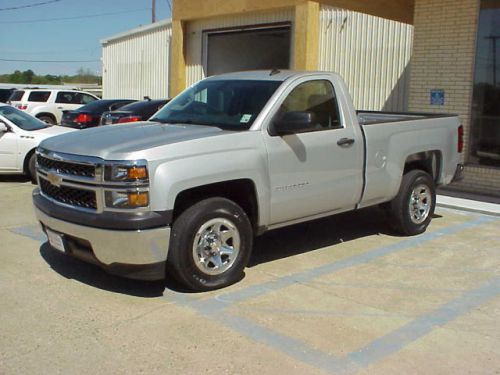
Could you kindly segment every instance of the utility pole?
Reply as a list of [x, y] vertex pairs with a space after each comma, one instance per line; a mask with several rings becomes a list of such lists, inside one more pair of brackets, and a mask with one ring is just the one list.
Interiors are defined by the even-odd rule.
[[496, 89], [497, 83], [497, 71], [496, 73], [497, 67], [497, 56], [496, 58], [497, 50], [497, 40], [500, 39], [500, 36], [487, 36], [489, 37], [485, 37], [485, 39], [489, 39], [492, 41], [493, 61], [493, 85]]
[[155, 23], [156, 21], [156, 0], [152, 0], [152, 23]]

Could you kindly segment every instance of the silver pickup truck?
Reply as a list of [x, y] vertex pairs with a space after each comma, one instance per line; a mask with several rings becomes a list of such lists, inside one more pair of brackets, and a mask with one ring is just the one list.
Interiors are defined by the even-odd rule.
[[461, 169], [459, 154], [462, 150], [463, 130], [456, 116], [373, 112], [356, 112], [344, 83], [338, 75], [324, 72], [259, 71], [229, 74], [208, 78], [187, 89], [158, 112], [147, 122], [99, 127], [52, 138], [43, 142], [37, 150], [37, 174], [39, 186], [33, 193], [35, 211], [52, 247], [73, 256], [98, 265], [111, 273], [131, 278], [152, 280], [172, 276], [189, 289], [208, 290], [230, 285], [239, 279], [250, 257], [254, 236], [271, 229], [373, 205], [382, 205], [395, 228], [402, 234], [415, 235], [425, 231], [431, 220], [435, 205], [435, 186], [449, 184]]

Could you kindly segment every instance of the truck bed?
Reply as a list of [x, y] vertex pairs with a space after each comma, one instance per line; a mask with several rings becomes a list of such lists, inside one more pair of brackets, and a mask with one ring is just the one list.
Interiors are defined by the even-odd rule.
[[407, 121], [414, 120], [427, 119], [448, 117], [452, 117], [457, 116], [452, 114], [430, 113], [392, 112], [374, 111], [357, 111], [358, 121], [360, 125], [371, 125], [383, 123]]
[[420, 157], [427, 152], [436, 154], [434, 169], [438, 167], [440, 171], [435, 181], [437, 185], [450, 183], [460, 159], [457, 150], [459, 121], [457, 116], [446, 114], [401, 113], [357, 111], [357, 114], [365, 140], [365, 187], [361, 202], [360, 207], [376, 204], [395, 196], [399, 188], [405, 165], [409, 158]]

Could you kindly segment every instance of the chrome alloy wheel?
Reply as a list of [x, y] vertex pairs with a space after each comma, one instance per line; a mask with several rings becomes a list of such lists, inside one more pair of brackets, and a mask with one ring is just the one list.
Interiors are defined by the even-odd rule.
[[194, 261], [199, 270], [210, 275], [219, 275], [231, 268], [238, 256], [240, 248], [240, 235], [236, 226], [229, 220], [225, 218], [215, 218], [208, 221], [201, 226], [196, 233], [193, 244], [193, 255]]
[[430, 212], [432, 204], [432, 196], [430, 188], [424, 184], [420, 184], [415, 187], [412, 192], [410, 197], [409, 208], [410, 217], [411, 221], [415, 224], [420, 224], [424, 222], [427, 218]]

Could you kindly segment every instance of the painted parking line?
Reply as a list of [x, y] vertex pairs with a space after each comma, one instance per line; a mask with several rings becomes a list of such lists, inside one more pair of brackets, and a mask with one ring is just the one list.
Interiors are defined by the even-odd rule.
[[[378, 248], [344, 259], [331, 263], [326, 264], [315, 268], [292, 274], [280, 277], [275, 280], [241, 289], [233, 292], [223, 293], [215, 297], [222, 307], [226, 304], [233, 304], [270, 293], [275, 291], [297, 283], [306, 283], [322, 276], [327, 275], [355, 266], [367, 263], [379, 258], [402, 251], [408, 250], [420, 245], [438, 238], [456, 233], [498, 220], [497, 218], [489, 216], [480, 216], [473, 220], [452, 226], [444, 228], [434, 232], [427, 232], [421, 235], [409, 238], [388, 246]], [[207, 300], [211, 304], [213, 300]]]
[[356, 352], [349, 354], [348, 357], [351, 361], [364, 368], [396, 352], [432, 331], [435, 327], [444, 325], [460, 316], [465, 314], [494, 298], [500, 296], [500, 278], [496, 278], [484, 284], [480, 287], [466, 292], [461, 296], [428, 313], [423, 315], [398, 329], [384, 336], [373, 341], [363, 348]]
[[47, 241], [47, 237], [46, 236], [43, 232], [40, 227], [40, 225], [26, 225], [28, 226], [23, 226], [10, 229], [9, 229], [12, 233], [27, 237], [41, 243], [43, 243]]
[[309, 282], [319, 277], [355, 266], [367, 263], [387, 255], [411, 249], [429, 241], [489, 223], [498, 220], [494, 217], [480, 216], [473, 220], [404, 240], [392, 245], [379, 248], [345, 259], [309, 270], [285, 276], [272, 281], [249, 287], [233, 292], [225, 293], [206, 299], [198, 299], [189, 295], [166, 290], [164, 297], [183, 306], [192, 308], [201, 315], [211, 319], [257, 342], [265, 344], [283, 353], [296, 360], [330, 373], [349, 374], [374, 363], [399, 350], [405, 346], [430, 332], [437, 326], [445, 324], [459, 316], [464, 314], [499, 294], [500, 278], [474, 290], [465, 292], [462, 296], [423, 316], [417, 318], [403, 327], [375, 340], [359, 351], [340, 357], [314, 348], [304, 342], [264, 327], [245, 318], [228, 313], [226, 309], [237, 303], [270, 293], [294, 284]]
[[350, 353], [343, 357], [339, 357], [314, 348], [302, 341], [274, 331], [253, 322], [243, 317], [234, 315], [224, 311], [206, 310], [199, 305], [186, 302], [184, 298], [174, 300], [195, 309], [200, 315], [213, 320], [259, 343], [265, 344], [282, 353], [296, 360], [331, 374], [353, 374], [395, 353], [411, 343], [431, 332], [436, 327], [445, 325], [458, 317], [467, 313], [494, 298], [500, 296], [500, 278], [496, 278], [475, 289], [466, 292], [461, 296], [426, 314], [417, 318], [398, 329], [373, 341], [358, 351]]
[[[328, 373], [354, 373], [359, 369], [367, 367], [400, 350], [410, 343], [429, 333], [436, 327], [445, 324], [477, 307], [500, 294], [500, 279], [496, 279], [477, 289], [465, 292], [462, 296], [425, 315], [416, 318], [411, 322], [392, 332], [373, 341], [360, 350], [341, 357], [314, 348], [305, 342], [269, 329], [243, 317], [230, 313], [226, 309], [238, 303], [276, 291], [294, 284], [307, 283], [324, 276], [378, 259], [388, 255], [408, 250], [433, 240], [498, 220], [498, 218], [487, 216], [474, 216], [473, 220], [403, 240], [391, 245], [369, 250], [364, 253], [308, 270], [280, 277], [275, 280], [232, 292], [226, 292], [206, 299], [166, 290], [163, 297], [182, 306], [191, 308], [201, 315], [210, 319], [255, 341], [266, 345], [296, 360], [314, 367]], [[27, 226], [10, 230], [13, 232], [33, 239], [40, 242], [45, 242], [46, 238], [36, 226]]]

